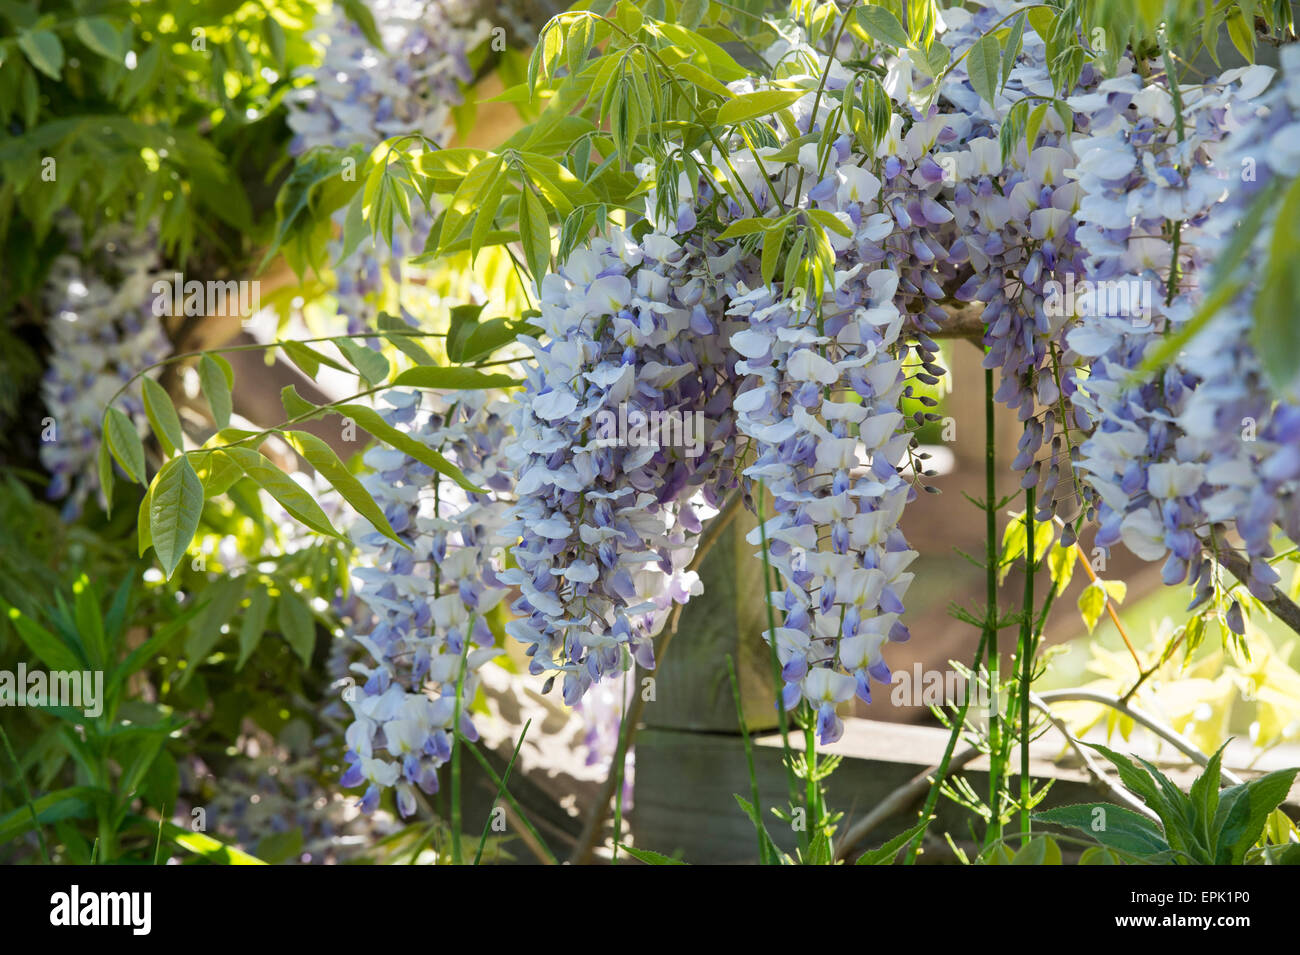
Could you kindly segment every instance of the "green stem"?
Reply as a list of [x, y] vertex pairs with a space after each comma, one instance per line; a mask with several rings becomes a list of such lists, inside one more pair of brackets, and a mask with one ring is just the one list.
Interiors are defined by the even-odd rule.
[[768, 625], [770, 658], [773, 675], [778, 721], [783, 743], [783, 759], [786, 768], [791, 808], [795, 807], [797, 800], [797, 784], [794, 777], [787, 716], [783, 696], [783, 684], [776, 642], [776, 628], [770, 596], [774, 590], [765, 529], [764, 501], [766, 496], [765, 484], [760, 482], [758, 496], [756, 500], [756, 514], [760, 532], [761, 551], [764, 573], [763, 578], [764, 602]]
[[998, 550], [996, 531], [996, 462], [993, 371], [985, 368], [985, 414], [986, 436], [985, 448], [986, 512], [986, 591], [987, 605], [984, 631], [988, 650], [988, 682], [990, 694], [989, 731], [989, 802], [990, 814], [985, 844], [1001, 837], [1001, 792], [1003, 781], [1003, 761], [1000, 715], [1000, 671], [997, 610]]
[[[451, 774], [450, 813], [452, 864], [457, 865], [463, 864], [461, 824], [461, 745], [453, 745], [451, 757]], [[463, 708], [463, 695], [469, 649], [476, 615], [470, 614], [465, 628], [456, 690], [453, 727], [453, 740], [459, 740], [461, 719]]]
[[489, 761], [475, 746], [458, 736], [458, 742], [464, 742], [468, 751], [475, 758], [497, 787], [499, 792], [506, 800], [547, 858], [548, 864], [557, 865], [561, 863], [544, 841], [536, 827], [526, 815], [517, 801], [506, 787], [505, 782], [496, 772]]
[[754, 759], [752, 742], [750, 736], [739, 691], [739, 687], [733, 660], [730, 654], [726, 654], [726, 659], [733, 698], [742, 737], [751, 787], [751, 799], [755, 817], [759, 821], [756, 825], [756, 835], [758, 839], [760, 865], [774, 861], [769, 850], [770, 840], [761, 822], [762, 818], [761, 799]]
[[[625, 786], [624, 781], [627, 740], [627, 729], [629, 710], [627, 703], [627, 669], [623, 675], [623, 681], [620, 704], [621, 714], [618, 748], [615, 759], [615, 805], [612, 862], [618, 865], [618, 851], [621, 839], [621, 829]], [[635, 673], [635, 661], [630, 666]]]
[[36, 833], [41, 854], [46, 865], [51, 864], [46, 843], [33, 802], [31, 793], [21, 766], [18, 761], [10, 742], [9, 738], [2, 725], [0, 725], [0, 739], [3, 743], [10, 760], [14, 766], [15, 770], [25, 802], [32, 819], [34, 829]]
[[1026, 573], [1020, 639], [1018, 654], [1020, 658], [1019, 692], [1020, 700], [1020, 832], [1027, 836], [1030, 831], [1030, 812], [1029, 808], [1030, 788], [1029, 767], [1030, 711], [1029, 697], [1035, 648], [1033, 615], [1034, 611], [1034, 580], [1036, 573], [1035, 519], [1036, 487], [1026, 489], [1025, 499], [1026, 505], [1024, 520], [1026, 535]]

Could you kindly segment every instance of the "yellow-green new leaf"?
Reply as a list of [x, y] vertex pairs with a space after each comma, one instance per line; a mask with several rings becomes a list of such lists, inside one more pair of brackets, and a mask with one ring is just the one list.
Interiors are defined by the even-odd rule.
[[719, 108], [716, 120], [719, 125], [727, 126], [767, 116], [786, 108], [806, 95], [808, 91], [778, 89], [774, 90], [762, 90], [741, 95], [725, 103]]

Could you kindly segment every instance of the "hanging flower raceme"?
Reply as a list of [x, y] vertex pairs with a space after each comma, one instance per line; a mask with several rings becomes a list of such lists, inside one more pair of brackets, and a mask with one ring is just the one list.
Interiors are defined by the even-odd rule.
[[[54, 261], [42, 295], [50, 317], [46, 330], [51, 352], [41, 389], [53, 431], [42, 439], [41, 461], [53, 477], [48, 493], [51, 498], [67, 497], [65, 517], [79, 512], [88, 494], [98, 487], [95, 463], [104, 412], [120, 388], [140, 370], [163, 359], [170, 351], [170, 342], [152, 307], [152, 287], [158, 272], [157, 250], [152, 236], [122, 225], [107, 227], [82, 246], [77, 226], [66, 229], [70, 249]], [[116, 406], [141, 423], [145, 417], [139, 382], [123, 393]]]
[[373, 614], [373, 626], [358, 626], [353, 636], [372, 662], [351, 664], [360, 684], [345, 694], [354, 718], [346, 733], [344, 786], [367, 786], [361, 805], [373, 811], [384, 788], [395, 787], [399, 812], [408, 816], [416, 810], [416, 787], [430, 794], [438, 788], [436, 769], [449, 759], [454, 738], [457, 686], [462, 679], [460, 732], [471, 741], [478, 737], [466, 710], [477, 686], [475, 672], [498, 653], [487, 617], [508, 593], [498, 579], [507, 540], [502, 534], [511, 481], [501, 450], [509, 438], [504, 403], [473, 391], [446, 398], [429, 393], [389, 391], [384, 419], [454, 462], [481, 492], [468, 491], [403, 452], [376, 446], [364, 458], [373, 471], [363, 481], [406, 548], [362, 524], [354, 535], [362, 556], [353, 576], [358, 596]]
[[542, 282], [539, 324], [546, 339], [523, 338], [535, 357], [520, 402], [510, 460], [518, 476], [513, 532], [520, 538], [514, 553], [518, 566], [500, 577], [521, 590], [508, 631], [529, 647], [532, 673], [563, 673], [564, 700], [573, 704], [594, 682], [622, 671], [625, 651], [644, 667], [654, 666], [652, 639], [674, 608], [700, 589], [696, 574], [688, 569], [703, 519], [733, 483], [734, 432], [729, 413], [734, 389], [725, 342], [718, 336], [717, 271], [720, 267], [690, 236], [651, 233], [638, 243], [622, 230], [615, 230], [572, 255]]
[[[1251, 340], [1253, 290], [1248, 287], [1154, 377], [1136, 373], [1165, 338], [1185, 328], [1206, 296], [1200, 276], [1228, 251], [1256, 192], [1300, 172], [1300, 151], [1284, 146], [1299, 135], [1296, 93], [1300, 63], [1261, 97], [1274, 72], [1264, 66], [1228, 71], [1212, 83], [1181, 89], [1182, 111], [1178, 113], [1167, 90], [1129, 78], [1100, 85], [1116, 108], [1080, 147], [1079, 179], [1084, 189], [1079, 236], [1088, 253], [1088, 274], [1095, 288], [1154, 288], [1149, 314], [1107, 306], [1104, 295], [1070, 338], [1073, 348], [1092, 362], [1081, 400], [1098, 425], [1083, 447], [1080, 465], [1097, 496], [1098, 544], [1106, 548], [1121, 540], [1144, 560], [1164, 559], [1164, 582], [1195, 584], [1198, 605], [1214, 591], [1207, 545], [1214, 524], [1239, 532], [1250, 556], [1250, 589], [1265, 598], [1278, 575], [1268, 563], [1274, 527], [1295, 538], [1300, 526], [1295, 496], [1300, 472], [1300, 411], [1292, 400], [1276, 400]], [[1251, 266], [1266, 257], [1272, 222], [1262, 221], [1243, 256]]]

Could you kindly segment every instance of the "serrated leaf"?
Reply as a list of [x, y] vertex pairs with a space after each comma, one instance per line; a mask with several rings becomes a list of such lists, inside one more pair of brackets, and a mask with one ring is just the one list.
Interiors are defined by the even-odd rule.
[[1144, 815], [1118, 805], [1098, 803], [1058, 807], [1031, 814], [1035, 821], [1083, 831], [1103, 846], [1120, 852], [1144, 856], [1167, 852], [1170, 848], [1158, 826]]
[[620, 843], [619, 848], [646, 865], [686, 865], [687, 863], [650, 850], [637, 848]]
[[864, 853], [856, 860], [855, 865], [891, 865], [902, 848], [913, 841], [927, 826], [927, 822], [922, 822], [888, 841], [881, 847]]
[[186, 455], [181, 455], [167, 462], [156, 477], [149, 496], [149, 523], [151, 543], [163, 568], [165, 577], [170, 578], [183, 557], [197, 529], [204, 502], [203, 486]]

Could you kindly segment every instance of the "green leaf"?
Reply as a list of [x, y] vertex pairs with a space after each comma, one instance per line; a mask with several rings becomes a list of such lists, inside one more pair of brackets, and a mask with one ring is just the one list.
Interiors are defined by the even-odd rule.
[[620, 843], [619, 848], [643, 863], [650, 865], [687, 865], [683, 861], [649, 850], [637, 848]]
[[233, 382], [233, 371], [227, 361], [219, 356], [204, 354], [200, 360], [198, 372], [201, 388], [207, 398], [216, 426], [220, 429], [228, 427], [233, 408], [231, 389]]
[[1295, 320], [1294, 305], [1300, 298], [1300, 269], [1295, 268], [1300, 255], [1300, 176], [1291, 182], [1276, 212], [1268, 259], [1253, 309], [1254, 323], [1252, 338], [1269, 379], [1279, 394], [1284, 394], [1292, 388], [1300, 374], [1300, 323]]
[[223, 865], [265, 865], [265, 862], [235, 847], [227, 845], [202, 833], [191, 831], [169, 822], [162, 822], [162, 831], [169, 840], [181, 848], [200, 856], [212, 863]]
[[150, 516], [152, 497], [152, 487], [147, 487], [138, 509], [137, 522], [138, 556], [142, 557], [152, 544], [152, 539], [150, 523]]
[[1035, 821], [1083, 831], [1103, 846], [1120, 852], [1146, 856], [1167, 852], [1170, 848], [1158, 826], [1144, 815], [1120, 806], [1106, 803], [1094, 803], [1065, 806], [1033, 813], [1032, 817]]
[[183, 436], [179, 418], [171, 399], [165, 389], [152, 378], [142, 377], [144, 405], [148, 419], [168, 455], [174, 452], [183, 450]]
[[1056, 542], [1050, 549], [1047, 560], [1051, 580], [1055, 583], [1057, 594], [1064, 593], [1071, 580], [1078, 557], [1077, 545], [1072, 545], [1065, 547]]
[[1001, 85], [1005, 86], [1015, 65], [1022, 48], [1024, 30], [1027, 18], [1025, 13], [1021, 12], [1011, 23], [1005, 46], [1005, 51], [1002, 57], [1002, 66]]
[[33, 825], [32, 811], [35, 811], [37, 823], [43, 824], [65, 819], [83, 818], [91, 814], [94, 805], [109, 796], [104, 790], [87, 786], [72, 786], [52, 792], [34, 799], [30, 805], [22, 805], [0, 817], [0, 845], [28, 831]]
[[438, 452], [390, 425], [373, 409], [363, 405], [348, 404], [334, 407], [335, 412], [351, 419], [376, 438], [405, 453], [453, 480], [465, 490], [480, 493], [487, 492], [470, 482], [459, 469]]
[[505, 345], [515, 341], [520, 334], [535, 335], [541, 331], [535, 326], [525, 324], [521, 326], [501, 316], [476, 325], [463, 341], [459, 361], [474, 361], [487, 357]]
[[858, 23], [867, 34], [876, 40], [897, 49], [906, 49], [909, 44], [908, 35], [895, 15], [882, 6], [870, 5], [860, 5], [855, 8], [855, 13]]
[[519, 210], [519, 232], [530, 271], [536, 283], [540, 286], [549, 268], [550, 262], [550, 229], [545, 209], [536, 194], [530, 190], [525, 190]]
[[183, 557], [197, 529], [204, 502], [203, 487], [186, 454], [170, 460], [157, 475], [150, 492], [150, 539], [166, 576], [170, 578]]
[[304, 431], [289, 431], [284, 433], [303, 456], [344, 498], [351, 506], [385, 536], [402, 545], [407, 546], [395, 533], [382, 510], [357, 478], [351, 473], [326, 442], [314, 435]]
[[341, 535], [335, 530], [328, 517], [309, 492], [256, 450], [240, 447], [231, 447], [223, 450], [237, 462], [247, 476], [273, 497], [296, 519], [317, 532], [341, 539]]
[[371, 349], [349, 338], [342, 337], [334, 340], [334, 343], [348, 360], [371, 386], [381, 383], [387, 378], [390, 368], [388, 360], [379, 352]]
[[406, 387], [453, 390], [470, 390], [512, 387], [523, 383], [508, 375], [489, 373], [471, 367], [451, 366], [421, 366], [408, 369], [400, 373], [391, 383], [393, 387]]
[[966, 57], [970, 78], [974, 89], [980, 97], [992, 105], [996, 97], [999, 84], [1001, 53], [998, 41], [995, 35], [989, 34], [984, 36], [973, 45]]
[[23, 614], [15, 607], [0, 598], [0, 611], [6, 613], [22, 641], [35, 656], [51, 670], [82, 670], [86, 663], [77, 653], [54, 634], [33, 620]]
[[716, 123], [721, 126], [728, 126], [767, 116], [787, 107], [807, 95], [807, 91], [797, 90], [775, 89], [758, 91], [740, 95], [722, 105], [719, 109], [716, 118]]
[[99, 481], [105, 498], [106, 515], [111, 517], [114, 485], [114, 474], [111, 454], [106, 441], [101, 441], [97, 454], [97, 468]]
[[1081, 593], [1078, 599], [1078, 608], [1089, 633], [1092, 633], [1106, 606], [1106, 592], [1098, 583], [1090, 583]]
[[470, 216], [475, 214], [479, 207], [480, 198], [501, 172], [503, 163], [502, 156], [491, 155], [481, 160], [465, 175], [446, 209], [436, 248], [443, 249], [457, 239]]
[[126, 53], [121, 35], [107, 20], [100, 16], [76, 20], [74, 28], [75, 34], [88, 48], [102, 56], [117, 63], [122, 63]]
[[891, 865], [902, 848], [914, 840], [927, 826], [927, 822], [923, 822], [891, 839], [879, 848], [866, 852], [857, 859], [854, 865]]
[[205, 605], [195, 617], [189, 629], [184, 649], [189, 661], [185, 676], [189, 677], [210, 654], [222, 636], [221, 628], [230, 622], [243, 599], [245, 581], [243, 575], [234, 577], [227, 576], [216, 579], [204, 592]]
[[105, 414], [104, 435], [113, 456], [129, 478], [142, 485], [148, 484], [143, 444], [134, 424], [127, 415], [116, 407], [110, 407]]
[[315, 379], [322, 364], [326, 365], [340, 371], [349, 372], [348, 368], [340, 363], [299, 342], [289, 341], [280, 342], [280, 348], [290, 360], [296, 366], [309, 378]]
[[282, 590], [277, 602], [277, 625], [282, 635], [297, 655], [304, 667], [309, 666], [315, 643], [315, 622], [310, 608], [304, 599], [295, 592], [286, 589]]
[[744, 219], [739, 219], [732, 222], [717, 236], [718, 241], [751, 235], [766, 231], [773, 226], [775, 220], [767, 217], [753, 217]]
[[242, 669], [260, 641], [265, 631], [270, 608], [270, 596], [265, 586], [259, 584], [251, 593], [248, 607], [244, 612], [239, 634], [239, 655], [236, 667], [236, 672]]
[[1029, 840], [1018, 850], [1010, 861], [1010, 865], [1027, 865], [1031, 866], [1054, 865], [1062, 865], [1062, 857], [1060, 849], [1055, 840], [1047, 836], [1039, 836]]
[[64, 54], [62, 43], [54, 32], [48, 30], [24, 31], [19, 32], [17, 41], [18, 45], [32, 65], [56, 81], [61, 79], [61, 73], [64, 62]]
[[1256, 780], [1224, 790], [1220, 794], [1220, 801], [1213, 823], [1213, 829], [1217, 836], [1215, 864], [1240, 865], [1247, 852], [1259, 839], [1271, 814], [1287, 797], [1299, 770], [1293, 768], [1271, 772]]
[[290, 384], [281, 389], [281, 401], [287, 418], [294, 421], [306, 420], [321, 410], [320, 406], [314, 404], [301, 397], [297, 392], [295, 386]]

